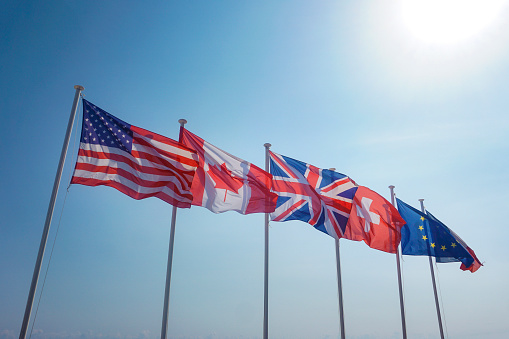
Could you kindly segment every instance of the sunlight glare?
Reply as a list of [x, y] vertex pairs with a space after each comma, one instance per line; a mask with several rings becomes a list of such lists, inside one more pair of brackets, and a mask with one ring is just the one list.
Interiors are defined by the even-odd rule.
[[414, 35], [425, 42], [442, 44], [462, 42], [478, 34], [495, 21], [503, 6], [508, 2], [504, 0], [487, 0], [483, 1], [475, 0], [404, 0], [402, 4], [402, 12], [405, 23]]

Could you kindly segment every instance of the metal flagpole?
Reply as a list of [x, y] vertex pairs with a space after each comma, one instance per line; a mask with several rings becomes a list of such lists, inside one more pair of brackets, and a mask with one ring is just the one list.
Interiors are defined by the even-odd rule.
[[[396, 253], [397, 268], [398, 278], [399, 293], [400, 299], [400, 307], [402, 323], [402, 327], [403, 339], [407, 339], [406, 326], [403, 295], [402, 282], [402, 278], [401, 271], [399, 250], [400, 246], [398, 246]], [[395, 204], [395, 197], [394, 190], [395, 186], [390, 184], [389, 188], [391, 193], [391, 202], [394, 207]]]
[[[170, 287], [172, 266], [172, 262], [174, 243], [175, 228], [176, 222], [177, 207], [173, 205], [171, 224], [168, 255], [167, 266], [166, 280], [163, 311], [162, 324], [161, 335], [161, 339], [167, 339], [168, 318]], [[183, 127], [188, 121], [184, 119], [179, 119], [180, 126]], [[182, 142], [181, 138], [179, 136], [179, 142]]]
[[335, 239], [336, 255], [337, 273], [338, 289], [339, 303], [340, 325], [341, 339], [345, 339], [344, 318], [343, 307], [342, 286], [341, 276], [340, 261], [340, 246], [339, 239]]
[[[430, 254], [428, 257], [429, 259], [430, 269], [435, 300], [437, 314], [439, 326], [440, 334], [441, 338], [444, 339], [444, 336], [442, 322], [439, 303], [436, 285], [433, 264], [432, 256]], [[425, 212], [424, 202], [423, 204], [424, 199], [419, 199], [419, 201], [421, 206], [421, 210], [424, 214]]]
[[[263, 339], [268, 339], [268, 259], [269, 253], [268, 249], [269, 241], [269, 213], [265, 213], [265, 245], [264, 278], [264, 307], [263, 330]], [[268, 173], [270, 171], [269, 166], [269, 150], [272, 144], [268, 143], [264, 143], [266, 159], [265, 160], [265, 169]]]
[[[337, 268], [338, 295], [339, 301], [340, 328], [341, 338], [341, 339], [345, 339], [344, 318], [343, 306], [342, 285], [341, 275], [340, 260], [340, 244], [339, 239], [335, 239], [336, 264]], [[329, 168], [329, 170], [333, 171], [337, 170], [334, 168]]]
[[65, 137], [61, 152], [60, 159], [56, 174], [47, 214], [37, 258], [29, 293], [19, 338], [21, 339], [25, 339], [30, 317], [41, 267], [49, 231], [57, 195], [67, 151], [70, 138], [79, 100], [80, 94], [84, 87], [75, 84], [74, 88], [76, 90]]

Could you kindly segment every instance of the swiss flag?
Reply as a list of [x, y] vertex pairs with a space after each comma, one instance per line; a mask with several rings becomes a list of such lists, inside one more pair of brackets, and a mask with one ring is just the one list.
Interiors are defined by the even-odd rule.
[[369, 247], [391, 253], [396, 253], [399, 244], [401, 240], [400, 228], [405, 224], [405, 222], [395, 207], [380, 195], [364, 186], [359, 186], [354, 196], [352, 208], [343, 238], [359, 241], [363, 240]]
[[193, 196], [193, 205], [205, 207], [215, 213], [219, 213], [232, 210], [243, 214], [258, 213], [272, 213], [276, 208], [277, 194], [271, 192], [272, 182], [271, 174], [248, 162], [232, 155], [212, 145], [185, 129], [181, 127], [180, 141], [186, 146], [196, 151], [199, 157], [199, 165], [196, 171], [191, 188]]

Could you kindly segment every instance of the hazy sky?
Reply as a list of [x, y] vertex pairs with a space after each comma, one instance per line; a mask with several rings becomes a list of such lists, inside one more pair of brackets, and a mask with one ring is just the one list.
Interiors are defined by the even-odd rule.
[[[0, 188], [0, 339], [18, 337], [58, 161], [76, 85], [83, 85], [86, 99], [128, 123], [177, 139], [179, 118], [188, 119], [187, 129], [222, 149], [259, 166], [264, 167], [264, 143], [271, 142], [273, 151], [324, 168], [333, 167], [389, 199], [389, 185], [395, 185], [397, 197], [418, 208], [418, 198], [424, 198], [427, 209], [465, 240], [485, 265], [475, 273], [460, 271], [460, 263], [438, 264], [437, 272], [448, 338], [501, 338], [509, 336], [508, 214], [509, 116], [509, 7], [507, 1], [486, 1], [477, 9], [467, 0], [459, 7], [415, 8], [402, 1], [48, 1], [29, 2], [5, 0], [0, 6]], [[34, 307], [35, 312], [57, 228], [58, 234], [31, 338], [158, 338], [160, 334], [171, 212], [171, 206], [153, 197], [139, 202], [109, 187], [68, 186], [80, 138], [73, 132]], [[262, 338], [263, 290], [264, 215], [243, 215], [233, 212], [215, 215], [201, 206], [178, 211], [170, 302], [169, 337], [182, 339], [227, 338]], [[305, 338], [338, 338], [339, 323], [334, 240], [301, 221], [270, 223], [269, 336], [276, 339]], [[402, 338], [395, 256], [371, 249], [363, 243], [340, 240], [346, 335], [350, 339]], [[439, 334], [427, 257], [404, 257], [402, 261], [408, 338], [437, 338]]]

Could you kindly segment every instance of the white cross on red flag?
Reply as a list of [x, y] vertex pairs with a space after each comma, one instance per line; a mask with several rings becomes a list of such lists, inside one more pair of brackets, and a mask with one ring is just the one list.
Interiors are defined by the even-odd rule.
[[391, 253], [396, 253], [401, 237], [400, 229], [405, 223], [405, 222], [395, 207], [380, 195], [364, 186], [359, 186], [354, 196], [352, 210], [347, 225], [344, 237], [348, 239], [359, 241], [364, 241], [369, 247]]

